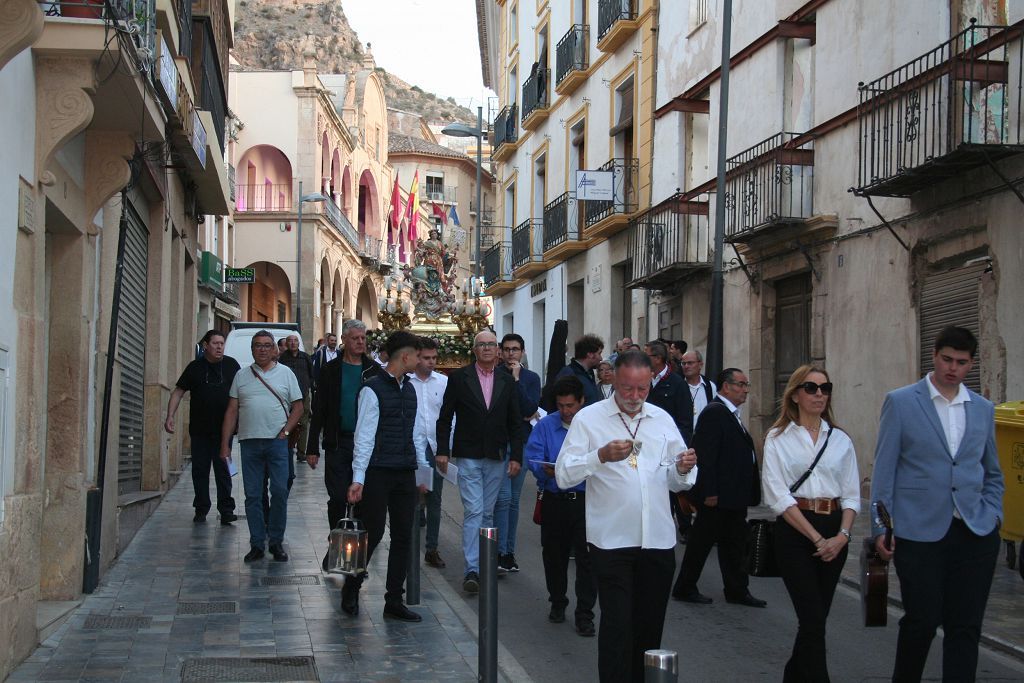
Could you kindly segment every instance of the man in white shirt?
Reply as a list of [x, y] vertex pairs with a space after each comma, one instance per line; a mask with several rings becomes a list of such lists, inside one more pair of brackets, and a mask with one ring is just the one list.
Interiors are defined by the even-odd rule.
[[940, 332], [933, 346], [934, 371], [920, 381], [888, 393], [882, 409], [872, 479], [871, 501], [884, 504], [891, 516], [894, 534], [892, 547], [887, 547], [880, 519], [872, 520], [877, 550], [884, 559], [893, 558], [905, 611], [900, 624], [893, 681], [919, 681], [937, 628], [943, 626], [943, 680], [975, 680], [981, 627], [998, 554], [1004, 480], [996, 452], [993, 403], [963, 386], [973, 364], [978, 345], [975, 336], [966, 328], [948, 327]]
[[332, 332], [326, 336], [326, 343], [318, 348], [313, 354], [312, 363], [312, 377], [314, 391], [316, 387], [316, 383], [319, 378], [320, 372], [327, 363], [337, 358], [339, 352], [337, 348], [338, 339], [337, 335]]
[[416, 391], [418, 404], [417, 413], [418, 428], [426, 434], [428, 442], [427, 461], [434, 470], [433, 479], [433, 490], [426, 493], [426, 533], [424, 562], [431, 567], [442, 568], [447, 566], [438, 552], [440, 516], [442, 496], [443, 477], [436, 471], [434, 458], [437, 449], [436, 438], [436, 424], [447, 383], [447, 377], [435, 371], [438, 354], [438, 344], [434, 339], [423, 336], [421, 340], [421, 346], [415, 371], [409, 375], [412, 385]]
[[659, 648], [668, 598], [675, 566], [675, 532], [667, 492], [691, 488], [696, 478], [696, 454], [684, 443], [671, 417], [662, 409], [644, 402], [651, 388], [652, 371], [650, 359], [638, 350], [622, 352], [615, 361], [615, 390], [612, 397], [583, 408], [573, 420], [555, 465], [558, 488], [568, 489], [587, 481], [586, 528], [601, 609], [599, 636], [599, 675], [602, 683], [643, 679], [643, 655], [646, 650]]

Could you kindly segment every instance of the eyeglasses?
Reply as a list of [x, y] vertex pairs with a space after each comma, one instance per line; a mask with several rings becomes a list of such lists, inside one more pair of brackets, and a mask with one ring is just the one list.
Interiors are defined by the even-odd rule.
[[808, 381], [798, 385], [798, 388], [802, 389], [807, 393], [811, 395], [815, 394], [820, 390], [822, 394], [827, 396], [831, 395], [833, 389], [833, 385], [830, 381], [820, 384]]
[[733, 381], [729, 380], [724, 383], [736, 385], [741, 388], [750, 388], [752, 384], [748, 381]]
[[498, 346], [497, 342], [491, 341], [485, 342], [478, 342], [474, 345], [478, 348], [494, 348]]
[[270, 343], [264, 343], [262, 344], [253, 344], [252, 347], [255, 351], [256, 349], [263, 350], [272, 350], [277, 345]]
[[507, 353], [516, 352], [522, 352], [522, 348], [518, 347], [504, 347], [503, 346], [502, 351]]

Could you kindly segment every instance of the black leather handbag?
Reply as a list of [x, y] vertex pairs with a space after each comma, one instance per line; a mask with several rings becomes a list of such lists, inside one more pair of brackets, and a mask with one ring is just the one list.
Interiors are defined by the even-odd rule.
[[[775, 529], [776, 519], [753, 519], [748, 521], [749, 527], [746, 563], [748, 575], [758, 577], [780, 577], [775, 551]], [[794, 494], [810, 475], [825, 451], [832, 431], [830, 426], [824, 443], [810, 466], [790, 488], [789, 492]]]

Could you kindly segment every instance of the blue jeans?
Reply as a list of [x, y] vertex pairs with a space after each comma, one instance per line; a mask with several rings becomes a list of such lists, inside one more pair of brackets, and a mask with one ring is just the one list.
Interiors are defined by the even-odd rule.
[[[499, 491], [494, 510], [495, 524], [498, 530], [498, 552], [502, 555], [513, 554], [515, 550], [521, 493], [525, 479], [527, 468], [522, 467], [517, 475], [513, 478], [504, 475]], [[510, 458], [506, 457], [504, 461], [506, 468]]]
[[[443, 478], [434, 468], [433, 479], [433, 490], [426, 493], [426, 514], [427, 522], [426, 527], [425, 550], [437, 550], [439, 541], [439, 533]], [[435, 460], [433, 450], [427, 447], [427, 459], [431, 467], [435, 467]]]
[[[245, 506], [250, 536], [250, 546], [263, 549], [269, 533], [269, 544], [280, 544], [283, 540], [287, 519], [288, 485], [290, 458], [286, 439], [248, 439], [240, 441], [241, 460], [245, 497]], [[270, 501], [269, 524], [265, 523], [262, 501], [263, 478], [265, 470], [270, 472]]]
[[504, 462], [500, 460], [459, 458], [457, 462], [460, 494], [464, 509], [463, 532], [463, 547], [465, 563], [465, 574], [472, 572], [479, 573], [479, 528], [493, 527], [493, 513], [495, 504], [502, 481], [506, 476]]

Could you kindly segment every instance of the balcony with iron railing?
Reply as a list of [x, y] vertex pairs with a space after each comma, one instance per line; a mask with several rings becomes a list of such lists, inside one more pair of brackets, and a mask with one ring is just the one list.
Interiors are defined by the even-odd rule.
[[550, 105], [550, 69], [535, 65], [531, 74], [524, 83], [522, 89], [522, 127], [527, 130], [533, 130], [549, 117]]
[[500, 296], [513, 290], [515, 286], [515, 280], [513, 276], [512, 261], [512, 249], [509, 241], [498, 241], [483, 255], [482, 261], [485, 291], [488, 296]]
[[230, 201], [235, 202], [237, 194], [236, 189], [236, 173], [234, 165], [228, 164], [228, 184], [230, 196]]
[[512, 257], [512, 264], [513, 272], [516, 278], [530, 277], [545, 270], [543, 250], [543, 220], [538, 218], [531, 218], [525, 220], [513, 229], [511, 235]]
[[321, 203], [324, 208], [324, 212], [331, 224], [337, 231], [352, 247], [358, 251], [360, 244], [360, 239], [357, 231], [342, 210], [332, 200]]
[[601, 52], [610, 52], [615, 50], [632, 35], [638, 29], [639, 25], [637, 14], [637, 0], [598, 0], [598, 24], [597, 47]]
[[361, 236], [360, 243], [359, 252], [364, 261], [371, 264], [376, 265], [380, 263], [384, 260], [384, 254], [382, 248], [383, 244], [382, 239], [365, 234]]
[[550, 266], [560, 262], [586, 249], [587, 244], [583, 236], [583, 223], [574, 192], [566, 192], [545, 206], [543, 225], [543, 241], [544, 259]]
[[596, 170], [612, 173], [612, 198], [607, 200], [583, 200], [586, 231], [586, 238], [607, 237], [618, 232], [627, 226], [629, 216], [638, 210], [638, 200], [637, 191], [639, 164], [637, 158], [611, 160]]
[[922, 56], [869, 83], [860, 83], [858, 169], [856, 193], [863, 196], [907, 197], [924, 188], [975, 168], [1024, 151], [1022, 132], [1022, 28], [1017, 27], [975, 25], [973, 18], [969, 27]]
[[626, 287], [654, 290], [664, 290], [698, 272], [710, 270], [713, 251], [711, 240], [711, 203], [706, 193], [689, 200], [681, 192], [662, 202], [631, 220], [626, 251], [631, 264], [632, 276]]
[[457, 186], [452, 186], [428, 183], [420, 197], [420, 201], [424, 203], [428, 202], [457, 203]]
[[560, 39], [556, 46], [556, 92], [561, 95], [571, 94], [586, 78], [586, 73], [589, 67], [589, 26], [585, 24], [576, 24]]
[[813, 174], [814, 156], [812, 140], [794, 133], [777, 134], [726, 160], [726, 240], [732, 242], [748, 242], [763, 235], [777, 239], [790, 234], [813, 215]]
[[289, 182], [285, 184], [256, 184], [252, 185], [240, 184], [236, 187], [235, 211], [239, 213], [248, 212], [255, 213], [292, 212], [292, 186]]
[[490, 137], [492, 141], [492, 162], [503, 162], [513, 154], [518, 137], [518, 107], [515, 103], [502, 108], [495, 118]]
[[154, 0], [38, 0], [45, 16], [81, 19], [92, 19], [123, 23], [136, 47], [149, 49], [151, 54], [156, 54], [156, 20]]

